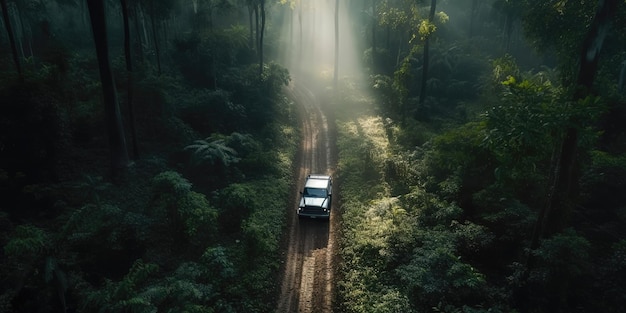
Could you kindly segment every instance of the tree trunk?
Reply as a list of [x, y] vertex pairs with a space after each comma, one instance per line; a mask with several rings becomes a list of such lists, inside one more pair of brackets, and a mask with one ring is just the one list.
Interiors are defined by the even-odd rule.
[[508, 12], [506, 16], [505, 31], [506, 31], [505, 42], [505, 52], [508, 53], [510, 52], [510, 49], [513, 31], [514, 25], [514, 17], [512, 13], [513, 12]]
[[259, 44], [259, 75], [261, 76], [263, 73], [263, 64], [264, 60], [263, 49], [263, 44], [265, 27], [266, 19], [265, 0], [260, 0], [261, 26]]
[[[427, 84], [429, 77], [429, 45], [431, 34], [428, 34], [425, 39], [424, 43], [423, 54], [423, 65], [421, 87], [420, 91], [419, 104], [420, 106], [424, 104], [426, 96]], [[436, 9], [436, 0], [431, 0], [431, 5], [429, 15], [429, 23], [433, 23]]]
[[[577, 161], [578, 139], [579, 135], [578, 130], [582, 122], [578, 116], [569, 119], [568, 127], [565, 131], [564, 136], [555, 150], [550, 172], [550, 186], [544, 207], [540, 211], [532, 235], [530, 249], [526, 262], [526, 268], [524, 280], [528, 280], [531, 271], [535, 265], [535, 259], [532, 252], [540, 246], [541, 241], [563, 231], [568, 225], [570, 216], [575, 205], [576, 191], [580, 173]], [[598, 9], [581, 47], [580, 64], [576, 85], [577, 89], [572, 100], [573, 105], [577, 105], [579, 101], [589, 96], [597, 73], [599, 54], [616, 10], [618, 0], [599, 0]], [[522, 291], [524, 297], [521, 302], [525, 304], [532, 303], [533, 295], [530, 287], [526, 286]], [[560, 297], [567, 293], [567, 283], [563, 282], [556, 298]], [[556, 306], [561, 303], [558, 298]]]
[[135, 39], [135, 43], [137, 51], [136, 51], [140, 66], [143, 64], [144, 57], [143, 52], [142, 29], [143, 29], [140, 24], [140, 12], [138, 9], [138, 4], [133, 6], [134, 20], [136, 37]]
[[[567, 129], [556, 161], [551, 170], [552, 181], [545, 206], [540, 212], [533, 234], [531, 249], [536, 249], [541, 239], [562, 231], [566, 227], [573, 205], [572, 184], [577, 183], [576, 155], [578, 140], [578, 127], [581, 121], [571, 118], [569, 124], [574, 126]], [[599, 0], [598, 10], [582, 45], [577, 83], [577, 90], [573, 98], [574, 106], [578, 101], [587, 97], [590, 93], [597, 71], [600, 50], [610, 27], [617, 5], [617, 0]]]
[[22, 71], [18, 53], [14, 35], [11, 23], [9, 17], [8, 8], [6, 0], [0, 0], [0, 5], [1, 5], [5, 28], [7, 32], [11, 48], [13, 59], [15, 64], [16, 70], [20, 78], [22, 78]]
[[156, 56], [158, 74], [160, 77], [161, 73], [160, 49], [159, 47], [158, 34], [155, 19], [156, 11], [155, 13], [154, 2], [157, 0], [153, 0], [150, 2], [151, 6], [151, 10], [150, 14], [151, 20], [151, 25], [155, 50]]
[[303, 44], [304, 40], [303, 29], [303, 6], [302, 1], [300, 1], [299, 8], [298, 18], [299, 26], [299, 37], [298, 58], [297, 63], [299, 66], [299, 70], [303, 69], [302, 68], [303, 54]]
[[259, 16], [258, 7], [259, 6], [255, 5], [253, 11], [254, 11], [255, 23], [255, 45], [257, 53], [259, 52], [259, 43], [260, 27]]
[[112, 170], [114, 176], [122, 169], [129, 165], [129, 161], [124, 134], [123, 126], [117, 98], [113, 76], [111, 71], [108, 50], [106, 27], [104, 0], [87, 0], [88, 7], [96, 50], [103, 93], [105, 110], [106, 122], [110, 148], [110, 155]]
[[121, 5], [124, 29], [124, 46], [127, 76], [127, 102], [129, 113], [129, 123], [131, 130], [131, 137], [133, 152], [133, 159], [137, 159], [139, 155], [138, 151], [133, 104], [133, 73], [132, 60], [131, 45], [130, 30], [128, 8], [127, 0], [121, 0]]
[[377, 18], [377, 9], [376, 4], [377, 0], [372, 0], [372, 63], [375, 70], [376, 70], [377, 66], [377, 46], [376, 35], [378, 19]]
[[16, 20], [18, 21], [19, 27], [20, 28], [16, 29], [16, 34], [15, 34], [18, 38], [21, 57], [23, 59], [27, 58], [26, 57], [24, 45], [27, 40], [26, 35], [26, 33], [22, 16], [22, 12], [23, 10], [21, 7], [21, 1], [16, 1], [15, 4], [14, 12]]
[[334, 17], [335, 29], [335, 56], [334, 73], [333, 86], [336, 93], [337, 91], [338, 85], [339, 63], [339, 0], [335, 0], [335, 13]]
[[249, 45], [250, 49], [254, 49], [255, 47], [253, 42], [254, 34], [253, 15], [253, 9], [251, 5], [249, 5], [248, 8], [249, 29]]

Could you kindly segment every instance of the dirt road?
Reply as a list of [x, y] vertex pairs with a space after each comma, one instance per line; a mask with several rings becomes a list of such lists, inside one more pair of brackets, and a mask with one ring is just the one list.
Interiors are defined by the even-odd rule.
[[[288, 235], [281, 291], [278, 301], [276, 312], [281, 313], [325, 313], [332, 312], [335, 283], [334, 265], [337, 247], [336, 241], [337, 237], [336, 233], [338, 221], [337, 212], [337, 188], [334, 186], [334, 196], [330, 221], [299, 219], [295, 212], [299, 199], [299, 194], [296, 190], [293, 194], [290, 208], [288, 210]], [[333, 146], [329, 124], [321, 104], [315, 94], [304, 86], [293, 82], [286, 90], [299, 107], [302, 134], [303, 138], [299, 160], [296, 161], [299, 166], [297, 185], [297, 191], [302, 188], [306, 175], [311, 173], [328, 174], [332, 175], [335, 168]]]

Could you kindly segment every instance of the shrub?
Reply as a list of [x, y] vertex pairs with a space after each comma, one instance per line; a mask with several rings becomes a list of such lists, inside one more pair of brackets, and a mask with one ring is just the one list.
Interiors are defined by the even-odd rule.
[[40, 258], [50, 246], [50, 236], [42, 229], [30, 224], [16, 226], [14, 231], [9, 240], [3, 248], [5, 255], [19, 263], [27, 264]]
[[155, 312], [156, 306], [151, 303], [151, 299], [141, 292], [146, 286], [149, 281], [148, 278], [158, 270], [158, 266], [149, 263], [145, 263], [141, 260], [136, 260], [126, 275], [119, 281], [106, 280], [103, 288], [95, 290], [88, 286], [82, 286], [76, 290], [82, 295], [81, 311], [116, 312]]
[[149, 211], [150, 217], [154, 218], [161, 227], [165, 227], [174, 240], [172, 244], [176, 245], [185, 244], [191, 244], [195, 247], [203, 249], [216, 235], [217, 227], [217, 210], [212, 207], [204, 195], [191, 190], [191, 184], [177, 172], [169, 171], [158, 174], [153, 179], [152, 184], [153, 188], [152, 193], [153, 197]]
[[426, 231], [421, 238], [422, 244], [414, 250], [409, 263], [398, 268], [396, 273], [404, 283], [417, 307], [427, 309], [437, 305], [441, 300], [455, 305], [475, 303], [485, 284], [485, 277], [472, 266], [462, 261], [455, 251], [455, 239], [453, 233], [446, 231]]

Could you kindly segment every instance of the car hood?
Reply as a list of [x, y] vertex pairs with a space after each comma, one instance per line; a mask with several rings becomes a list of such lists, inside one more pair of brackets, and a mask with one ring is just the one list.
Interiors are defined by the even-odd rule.
[[323, 207], [325, 208], [328, 207], [328, 198], [314, 197], [302, 197], [300, 201], [300, 207], [308, 206]]

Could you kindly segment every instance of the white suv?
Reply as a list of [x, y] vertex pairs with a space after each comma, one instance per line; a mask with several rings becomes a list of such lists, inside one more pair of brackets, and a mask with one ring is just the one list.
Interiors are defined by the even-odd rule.
[[307, 176], [303, 191], [300, 192], [301, 196], [297, 213], [299, 217], [321, 218], [328, 219], [330, 218], [332, 195], [332, 180], [331, 176], [325, 175], [312, 174]]

